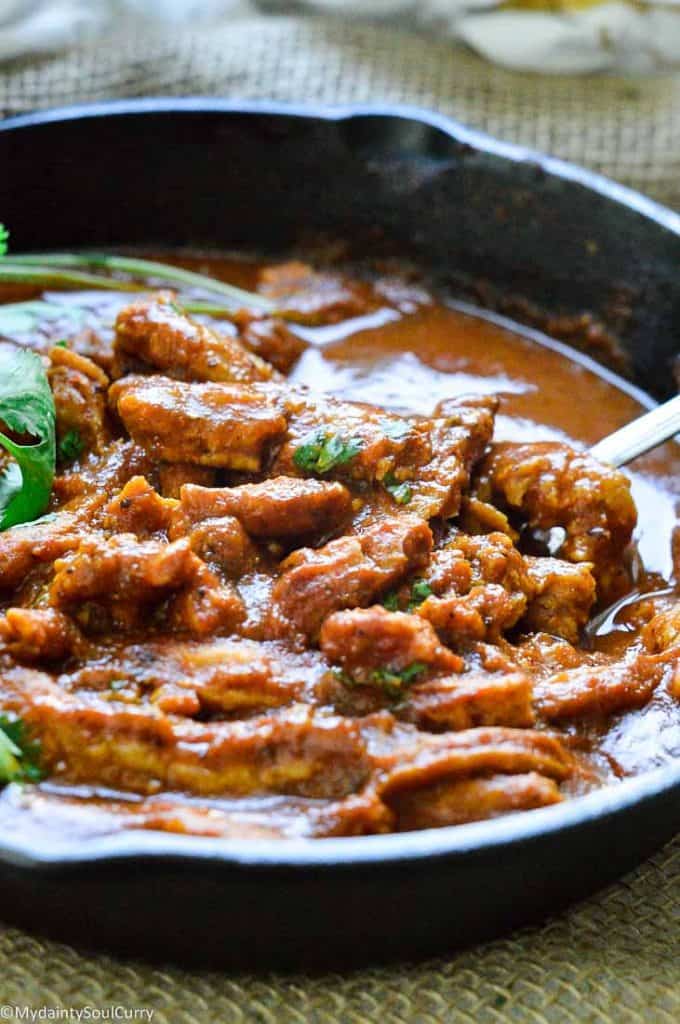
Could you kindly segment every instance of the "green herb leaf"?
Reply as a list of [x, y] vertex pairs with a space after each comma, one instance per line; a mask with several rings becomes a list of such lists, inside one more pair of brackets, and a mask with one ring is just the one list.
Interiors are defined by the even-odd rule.
[[358, 454], [364, 444], [360, 438], [351, 438], [347, 439], [338, 434], [328, 434], [322, 430], [318, 430], [308, 436], [296, 450], [293, 457], [294, 464], [306, 472], [315, 472], [323, 475], [337, 466], [348, 462]]
[[13, 436], [0, 432], [0, 444], [15, 460], [0, 475], [0, 531], [19, 524], [31, 521], [42, 515], [49, 501], [54, 477], [56, 457], [55, 410], [53, 398], [42, 362], [38, 356], [26, 350], [0, 347], [0, 422]]
[[415, 681], [415, 679], [425, 671], [427, 667], [424, 663], [415, 662], [399, 673], [400, 679], [404, 685], [409, 685]]
[[38, 782], [44, 775], [40, 763], [41, 748], [39, 743], [31, 739], [23, 722], [19, 719], [12, 719], [2, 714], [0, 718], [0, 785], [20, 781]]
[[5, 226], [0, 223], [0, 256], [5, 256], [8, 250], [9, 232]]
[[411, 590], [411, 597], [409, 603], [409, 610], [411, 610], [424, 602], [433, 592], [428, 583], [424, 579], [419, 579], [413, 582]]
[[397, 503], [401, 505], [406, 505], [411, 501], [413, 493], [410, 485], [407, 481], [401, 482], [396, 479], [393, 474], [389, 473], [383, 478], [382, 483], [384, 487], [392, 496]]
[[378, 685], [391, 699], [397, 699], [402, 696], [404, 688], [415, 682], [418, 676], [422, 674], [427, 668], [426, 664], [419, 662], [415, 662], [401, 670], [395, 670], [388, 668], [381, 668], [374, 670], [368, 683], [359, 683], [340, 669], [334, 668], [333, 672], [337, 679], [345, 685], [351, 688], [362, 685]]
[[[411, 612], [426, 600], [433, 592], [428, 583], [423, 579], [416, 579], [412, 585], [406, 611]], [[385, 608], [389, 611], [400, 611], [399, 594], [395, 591], [391, 591], [385, 597], [382, 603]]]
[[418, 676], [426, 670], [427, 666], [420, 662], [415, 662], [401, 670], [394, 670], [387, 668], [376, 669], [373, 673], [370, 680], [383, 688], [388, 695], [394, 698], [399, 697], [405, 687], [414, 683]]
[[74, 461], [82, 452], [84, 448], [84, 443], [78, 430], [72, 429], [66, 433], [59, 443], [58, 448], [59, 459], [63, 462], [69, 463]]

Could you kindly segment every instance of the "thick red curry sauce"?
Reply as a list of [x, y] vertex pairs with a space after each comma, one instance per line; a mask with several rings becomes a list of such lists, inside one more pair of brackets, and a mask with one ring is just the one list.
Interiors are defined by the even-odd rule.
[[21, 341], [46, 355], [61, 436], [77, 430], [83, 451], [59, 466], [48, 520], [0, 534], [0, 713], [19, 716], [41, 744], [46, 780], [36, 786], [8, 786], [0, 796], [0, 820], [23, 829], [86, 836], [139, 827], [229, 837], [343, 836], [437, 827], [546, 806], [661, 764], [680, 754], [680, 608], [673, 540], [680, 499], [680, 451], [669, 443], [621, 473], [589, 460], [587, 447], [641, 413], [635, 393], [580, 357], [434, 299], [423, 285], [397, 275], [366, 278], [302, 266], [196, 259], [183, 262], [269, 296], [286, 314], [285, 321], [242, 313], [233, 322], [191, 321], [171, 295], [89, 294], [87, 326], [57, 349], [58, 322]]

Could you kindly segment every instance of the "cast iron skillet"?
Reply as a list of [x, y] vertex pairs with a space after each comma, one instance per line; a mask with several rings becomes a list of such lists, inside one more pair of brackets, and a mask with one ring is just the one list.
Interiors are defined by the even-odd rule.
[[[498, 303], [518, 294], [547, 313], [591, 313], [618, 336], [636, 383], [659, 398], [672, 391], [671, 361], [680, 347], [680, 217], [617, 185], [572, 166], [497, 142], [430, 113], [404, 109], [372, 108], [320, 110], [232, 104], [213, 99], [159, 100], [116, 103], [30, 115], [0, 124], [0, 213], [11, 227], [14, 250], [132, 245], [193, 246], [275, 252], [289, 250], [306, 234], [346, 239], [368, 254], [398, 253], [466, 295], [480, 278]], [[187, 962], [305, 967], [348, 964], [441, 952], [540, 918], [616, 879], [672, 837], [680, 826], [680, 761], [673, 765], [559, 806], [484, 823], [393, 836], [307, 841], [220, 841], [141, 832], [82, 841], [0, 835], [0, 907], [3, 920], [87, 945]]]

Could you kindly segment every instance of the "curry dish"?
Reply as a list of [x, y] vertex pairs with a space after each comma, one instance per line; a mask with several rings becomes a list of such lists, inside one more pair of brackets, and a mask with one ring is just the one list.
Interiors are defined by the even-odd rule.
[[46, 516], [0, 531], [0, 711], [6, 724], [19, 723], [39, 754], [41, 781], [6, 786], [0, 795], [0, 820], [82, 836], [138, 828], [227, 837], [326, 837], [405, 831], [463, 823], [551, 805], [669, 761], [680, 754], [680, 544], [675, 530], [680, 459], [672, 443], [637, 461], [628, 474], [591, 459], [588, 447], [641, 412], [634, 394], [578, 358], [448, 304], [406, 271], [316, 269], [299, 262], [272, 264], [196, 258], [184, 263], [267, 296], [283, 316], [242, 309], [227, 321], [185, 311], [183, 297], [166, 290], [90, 294], [88, 323], [65, 338], [51, 319], [19, 342], [43, 356], [56, 411], [57, 471]]

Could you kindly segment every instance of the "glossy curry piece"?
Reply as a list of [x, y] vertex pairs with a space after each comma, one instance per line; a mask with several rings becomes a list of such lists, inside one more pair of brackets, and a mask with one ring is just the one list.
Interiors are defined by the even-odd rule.
[[20, 717], [40, 743], [47, 780], [37, 787], [8, 787], [0, 800], [0, 819], [82, 836], [133, 827], [236, 837], [357, 835], [445, 826], [549, 805], [664, 761], [680, 752], [680, 608], [669, 565], [679, 459], [672, 445], [642, 461], [631, 476], [594, 462], [584, 447], [637, 414], [635, 400], [566, 355], [436, 303], [422, 286], [404, 277], [316, 272], [299, 263], [268, 267], [213, 263], [212, 272], [269, 294], [284, 310], [303, 310], [307, 328], [242, 311], [231, 324], [191, 320], [168, 293], [103, 298], [97, 322], [64, 347], [52, 347], [48, 330], [32, 342], [47, 358], [60, 438], [77, 431], [79, 451], [61, 461], [48, 518], [0, 534], [0, 712]]

